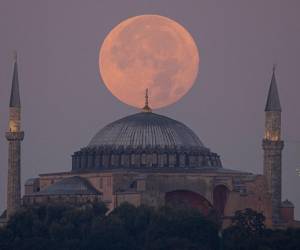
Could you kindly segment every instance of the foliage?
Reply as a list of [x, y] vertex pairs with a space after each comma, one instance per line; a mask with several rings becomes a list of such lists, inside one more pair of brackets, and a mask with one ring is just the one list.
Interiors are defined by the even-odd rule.
[[[103, 203], [87, 204], [81, 207], [52, 205], [44, 206], [23, 208], [20, 212], [11, 218], [6, 228], [0, 229], [0, 250], [7, 250], [83, 250], [214, 250], [221, 249], [218, 233], [219, 227], [213, 216], [208, 218], [203, 217], [197, 210], [167, 207], [156, 209], [145, 206], [135, 207], [129, 204], [125, 203], [108, 214], [107, 209]], [[224, 250], [300, 250], [300, 229], [276, 230], [266, 229], [264, 225], [265, 216], [250, 209], [238, 211], [232, 219], [232, 226], [223, 231]]]
[[247, 234], [256, 235], [258, 235], [262, 233], [265, 229], [265, 223], [264, 225], [265, 220], [265, 216], [261, 213], [259, 213], [251, 209], [248, 208], [242, 211], [236, 211], [235, 215], [232, 219], [232, 226], [238, 228], [247, 232]]
[[218, 248], [218, 238], [217, 234], [218, 230], [216, 224], [205, 218], [196, 210], [185, 209], [185, 210], [166, 207], [156, 210], [150, 207], [143, 206], [135, 207], [125, 203], [106, 216], [107, 210], [103, 204], [89, 204], [83, 207], [61, 206], [45, 206], [25, 208], [13, 217], [10, 220], [6, 228], [0, 230], [0, 250], [12, 250], [16, 249], [21, 250], [34, 250], [39, 249], [46, 250], [50, 249], [65, 250], [69, 249], [76, 250], [84, 249], [93, 250], [175, 250], [209, 250]]
[[276, 230], [271, 230], [266, 228], [264, 224], [265, 219], [264, 215], [253, 210], [249, 209], [246, 209], [242, 211], [237, 211], [232, 219], [232, 226], [226, 229], [223, 234], [224, 240], [224, 249], [229, 250], [283, 250], [281, 249], [290, 250], [296, 250], [300, 249], [300, 229]]

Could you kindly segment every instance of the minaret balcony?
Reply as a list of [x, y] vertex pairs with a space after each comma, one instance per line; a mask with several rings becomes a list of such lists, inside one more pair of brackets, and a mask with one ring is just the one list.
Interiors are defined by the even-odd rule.
[[6, 139], [9, 141], [22, 141], [24, 138], [24, 132], [22, 131], [18, 131], [20, 132], [6, 132]]
[[280, 151], [282, 150], [284, 146], [284, 142], [282, 140], [276, 141], [265, 139], [264, 138], [262, 145], [263, 143], [263, 149], [266, 150], [280, 150]]

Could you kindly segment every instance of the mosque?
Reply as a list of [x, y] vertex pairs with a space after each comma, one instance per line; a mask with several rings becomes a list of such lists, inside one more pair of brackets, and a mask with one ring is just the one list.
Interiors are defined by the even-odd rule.
[[86, 146], [73, 153], [72, 158], [72, 169], [67, 172], [40, 174], [38, 178], [31, 178], [25, 182], [25, 195], [21, 197], [20, 177], [21, 161], [21, 142], [24, 137], [24, 133], [21, 129], [21, 107], [18, 77], [17, 59], [15, 57], [9, 111], [9, 129], [6, 135], [9, 147], [7, 193], [7, 217], [13, 215], [22, 205], [29, 206], [37, 204], [58, 203], [85, 204], [83, 203], [103, 201], [111, 211], [125, 202], [138, 206], [142, 204], [157, 207], [168, 204], [176, 206], [189, 206], [200, 210], [206, 216], [213, 211], [221, 217], [225, 226], [230, 223], [230, 219], [235, 211], [249, 208], [264, 213], [268, 227], [280, 227], [299, 226], [299, 222], [294, 220], [294, 205], [288, 200], [282, 201], [282, 165], [281, 160], [284, 143], [281, 138], [281, 108], [274, 67], [265, 109], [265, 133], [262, 142], [262, 149], [264, 153], [263, 168], [263, 175], [228, 169], [222, 165], [220, 156], [205, 146], [194, 132], [184, 124], [171, 118], [152, 112], [146, 92], [145, 105], [138, 113], [124, 117], [100, 129]]

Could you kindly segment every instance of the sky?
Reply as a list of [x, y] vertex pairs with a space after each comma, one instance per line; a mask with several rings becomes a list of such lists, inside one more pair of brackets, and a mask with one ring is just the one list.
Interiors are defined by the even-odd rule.
[[300, 47], [300, 0], [294, 0], [184, 0], [85, 0], [53, 0], [49, 1], [29, 0], [0, 0], [0, 164], [0, 212], [6, 207], [7, 142], [4, 136], [8, 126], [8, 107], [12, 75], [12, 50], [18, 50], [19, 73], [22, 107], [22, 125], [25, 132], [25, 138], [22, 144], [22, 182], [41, 173], [67, 171], [71, 170], [71, 157], [72, 153], [87, 145], [96, 132], [110, 122], [122, 117], [139, 111], [120, 102], [108, 91], [102, 82], [98, 68], [98, 54], [102, 41], [111, 29], [121, 21], [129, 17], [144, 14], [156, 14], [166, 16], [175, 20], [187, 28], [195, 40], [200, 52], [200, 70], [195, 84], [188, 94], [175, 104], [156, 111], [182, 122], [194, 130], [207, 147], [221, 156], [224, 167], [261, 174], [263, 170], [263, 159], [262, 142], [264, 127], [264, 109], [267, 93], [271, 78], [273, 63], [277, 64], [276, 76], [282, 105], [282, 132], [285, 145], [283, 152], [283, 199], [290, 199], [295, 205], [295, 215], [300, 220], [300, 177], [296, 175], [296, 169], [300, 167], [300, 98], [300, 74], [299, 69]]

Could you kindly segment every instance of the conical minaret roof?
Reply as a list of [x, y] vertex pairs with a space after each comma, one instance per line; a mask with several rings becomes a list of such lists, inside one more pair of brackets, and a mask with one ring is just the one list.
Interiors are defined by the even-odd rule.
[[273, 66], [273, 70], [271, 82], [269, 90], [266, 104], [265, 111], [281, 111], [281, 106], [278, 91], [275, 74], [275, 66]]
[[18, 72], [17, 57], [16, 51], [14, 54], [14, 67], [13, 72], [12, 85], [10, 99], [10, 107], [16, 107], [20, 108], [21, 106], [19, 90]]

